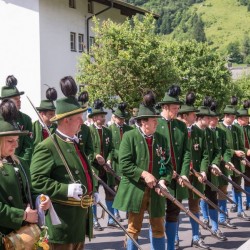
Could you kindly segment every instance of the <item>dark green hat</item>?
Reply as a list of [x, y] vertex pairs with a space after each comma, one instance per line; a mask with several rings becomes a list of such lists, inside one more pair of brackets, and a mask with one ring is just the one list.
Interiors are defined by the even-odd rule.
[[141, 119], [152, 118], [156, 118], [161, 117], [159, 114], [158, 116], [154, 107], [155, 105], [155, 97], [154, 93], [150, 90], [146, 92], [143, 98], [143, 101], [141, 105], [140, 103], [139, 111], [137, 117], [135, 117], [136, 120]]
[[249, 111], [250, 105], [250, 100], [245, 100], [243, 103], [243, 107], [241, 109], [237, 110], [237, 117], [249, 117], [250, 115], [250, 109]]
[[186, 95], [186, 99], [185, 104], [181, 105], [181, 107], [178, 113], [181, 114], [189, 113], [194, 112], [198, 112], [198, 109], [194, 107], [195, 98], [195, 94], [192, 92], [191, 92]]
[[127, 117], [126, 106], [127, 108], [127, 103], [120, 103], [119, 102], [118, 107], [113, 114], [117, 117], [123, 119], [125, 119]]
[[47, 100], [42, 100], [39, 107], [35, 108], [39, 111], [47, 111], [52, 110], [52, 111], [56, 110], [56, 108], [53, 102], [57, 99], [57, 92], [55, 88], [48, 88], [46, 91], [46, 96]]
[[56, 101], [56, 115], [52, 118], [49, 120], [52, 122], [54, 122], [70, 116], [85, 112], [88, 109], [86, 108], [82, 108], [75, 96], [71, 96], [69, 97], [61, 98]]
[[23, 91], [19, 92], [19, 91], [16, 87], [17, 83], [17, 79], [12, 75], [11, 75], [6, 78], [6, 86], [3, 86], [1, 90], [1, 95], [0, 99], [4, 99], [11, 98], [11, 97], [23, 95], [24, 93]]
[[52, 118], [49, 121], [54, 122], [70, 116], [85, 112], [88, 108], [82, 108], [78, 101], [76, 97], [75, 97], [77, 93], [77, 86], [74, 80], [71, 76], [67, 76], [63, 78], [62, 78], [60, 82], [61, 89], [63, 93], [66, 97], [58, 99], [56, 102], [56, 115]]
[[25, 130], [27, 131], [22, 131], [18, 129], [18, 128], [14, 126], [10, 123], [6, 121], [1, 117], [0, 118], [0, 137], [7, 136], [18, 136], [25, 135], [29, 134], [29, 131]]
[[39, 111], [51, 111], [49, 110], [53, 111], [57, 109], [56, 108], [53, 102], [54, 101], [46, 100], [42, 100], [39, 107], [35, 108]]
[[236, 104], [237, 106], [238, 101], [237, 97], [233, 96], [231, 98], [231, 103], [230, 105], [226, 105], [225, 109], [223, 110], [223, 114], [228, 114], [237, 115]]
[[179, 96], [181, 92], [180, 87], [176, 85], [172, 85], [169, 89], [168, 92], [166, 92], [164, 97], [162, 101], [158, 103], [161, 105], [168, 104], [179, 104], [179, 105], [183, 104], [183, 102], [179, 100]]
[[209, 107], [205, 106], [201, 106], [198, 108], [198, 112], [195, 114], [198, 116], [207, 116], [211, 117], [215, 115], [210, 111]]
[[107, 113], [108, 112], [104, 111], [103, 106], [104, 108], [104, 103], [99, 99], [98, 99], [94, 101], [94, 104], [92, 109], [92, 113], [90, 113], [88, 117], [91, 118], [92, 118], [96, 115], [102, 114], [106, 115]]

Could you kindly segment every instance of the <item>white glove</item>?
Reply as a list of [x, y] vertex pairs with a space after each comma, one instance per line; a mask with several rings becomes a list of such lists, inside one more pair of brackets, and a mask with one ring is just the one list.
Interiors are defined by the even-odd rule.
[[81, 187], [81, 184], [75, 183], [71, 184], [69, 184], [68, 187], [68, 193], [67, 197], [69, 197], [73, 198], [77, 200], [81, 200], [79, 196], [82, 196], [83, 195], [83, 191]]
[[94, 195], [94, 202], [95, 206], [100, 200], [100, 197], [98, 192], [95, 192]]

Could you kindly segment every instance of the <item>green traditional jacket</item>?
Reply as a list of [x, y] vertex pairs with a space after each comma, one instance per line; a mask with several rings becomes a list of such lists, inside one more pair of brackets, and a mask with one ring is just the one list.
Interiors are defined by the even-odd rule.
[[78, 134], [79, 141], [79, 145], [82, 149], [92, 166], [93, 163], [94, 157], [94, 151], [92, 139], [90, 129], [87, 125], [83, 124], [82, 124], [80, 132]]
[[[217, 139], [217, 143], [221, 152], [222, 158], [221, 162], [220, 163], [220, 169], [225, 176], [228, 176], [232, 174], [232, 171], [228, 170], [225, 166], [225, 162], [230, 162], [231, 158], [231, 154], [227, 144], [226, 141], [226, 132], [222, 129], [220, 127], [216, 127], [215, 130], [216, 137]], [[228, 185], [228, 182], [223, 179], [224, 178], [219, 177], [219, 186]]]
[[[149, 152], [147, 143], [144, 137], [138, 129], [133, 129], [133, 130], [126, 132], [123, 137], [119, 150], [119, 162], [122, 175], [123, 175], [116, 195], [114, 200], [113, 207], [119, 210], [137, 213], [139, 213], [146, 186], [146, 184], [142, 182], [141, 175], [143, 171], [148, 171], [149, 163]], [[165, 138], [156, 132], [153, 138], [153, 166], [152, 175], [154, 175], [156, 179], [164, 179], [169, 185], [172, 177], [172, 168], [170, 158], [168, 154], [168, 147]], [[160, 196], [152, 189], [150, 192], [151, 200], [149, 207], [149, 216], [152, 218], [165, 216], [165, 204], [166, 200], [164, 197]], [[160, 175], [160, 168], [164, 166], [165, 172]], [[162, 158], [157, 152], [162, 151]]]
[[[38, 120], [36, 121], [32, 124], [33, 142], [33, 151], [34, 149], [37, 145], [39, 143], [44, 140], [42, 131], [43, 129], [43, 128], [40, 122]], [[53, 123], [50, 127], [49, 129], [52, 135], [54, 133], [57, 127], [57, 124]]]
[[[52, 243], [64, 244], [73, 243], [77, 243], [85, 241], [85, 237], [86, 233], [91, 239], [92, 235], [92, 209], [91, 207], [87, 209], [80, 206], [80, 202], [72, 198], [67, 198], [68, 190], [68, 185], [72, 183], [68, 173], [53, 143], [51, 138], [48, 138], [38, 144], [34, 151], [30, 169], [33, 188], [36, 192], [48, 195], [52, 201], [55, 210], [62, 223], [62, 224], [54, 226], [51, 222], [50, 214], [46, 214], [46, 225], [48, 226], [49, 240]], [[87, 187], [87, 182], [84, 168], [76, 151], [74, 143], [68, 139], [64, 138], [61, 134], [54, 133], [52, 136], [57, 143], [64, 156], [75, 181], [78, 182]], [[88, 166], [88, 172], [90, 175], [93, 183], [92, 171], [87, 158], [81, 148], [79, 148]]]
[[[27, 203], [32, 203], [32, 201], [28, 195], [28, 188], [30, 188], [30, 180], [29, 167], [25, 165], [25, 161], [20, 164], [13, 164], [15, 163], [5, 161], [0, 168], [0, 229], [0, 249], [3, 250], [4, 248], [2, 244], [1, 233], [6, 235], [15, 230], [20, 229], [23, 223], [23, 219], [24, 211], [26, 208]], [[23, 191], [20, 190], [20, 183], [19, 178], [14, 169], [14, 167], [17, 168], [22, 180]]]
[[[189, 176], [190, 164], [191, 157], [190, 153], [190, 149], [188, 145], [188, 133], [187, 129], [186, 124], [179, 120], [175, 119], [170, 122], [170, 129], [171, 133], [169, 133], [168, 123], [163, 117], [158, 119], [157, 132], [164, 136], [170, 150], [170, 141], [172, 141], [173, 148], [174, 152], [174, 156], [176, 164], [176, 172], [181, 175]], [[177, 199], [188, 199], [188, 189], [177, 184], [175, 180], [172, 180], [170, 191]], [[170, 139], [170, 134], [172, 135]]]
[[[112, 124], [109, 128], [112, 134], [112, 141], [114, 148], [114, 152], [113, 156], [112, 165], [113, 168], [117, 174], [117, 175], [121, 176], [121, 172], [119, 168], [118, 156], [120, 144], [122, 139], [120, 133], [120, 126], [119, 128], [116, 124]], [[128, 131], [132, 130], [133, 128], [125, 124], [122, 127], [122, 135]]]
[[[89, 127], [90, 129], [93, 144], [94, 152], [94, 159], [95, 159], [97, 154], [99, 154], [103, 156], [105, 160], [105, 161], [110, 160], [112, 165], [112, 161], [114, 149], [112, 142], [112, 135], [111, 131], [107, 128], [103, 126], [102, 129], [102, 143], [97, 129], [95, 125], [94, 124]], [[93, 168], [98, 177], [100, 173], [104, 171], [102, 166], [99, 165], [96, 160], [94, 160], [93, 164]], [[115, 178], [110, 173], [106, 172], [107, 178], [107, 184], [110, 186], [115, 186]], [[95, 180], [95, 186], [99, 185], [98, 184], [97, 180]], [[101, 148], [101, 144], [103, 147], [103, 153], [102, 155]]]
[[[226, 132], [226, 142], [228, 147], [230, 151], [229, 156], [230, 154], [230, 162], [232, 162], [236, 169], [237, 169], [243, 173], [245, 172], [245, 166], [242, 164], [241, 163], [240, 159], [234, 154], [235, 152], [235, 150], [240, 150], [246, 153], [243, 140], [243, 133], [241, 129], [235, 125], [232, 125], [232, 126], [231, 130], [226, 127], [223, 123], [220, 123], [219, 126], [222, 129]], [[233, 172], [232, 171], [231, 175], [235, 176], [239, 176]]]
[[[207, 173], [208, 171], [208, 154], [206, 146], [205, 137], [204, 132], [195, 125], [194, 124], [191, 128], [191, 136], [188, 140], [188, 144], [190, 149], [191, 155], [191, 164], [194, 169], [199, 172], [203, 172]], [[192, 174], [189, 178], [191, 184], [197, 189], [201, 192], [204, 193], [205, 185], [199, 182], [197, 177], [193, 176]], [[195, 198], [199, 198], [200, 197], [193, 193], [193, 197]]]
[[[209, 128], [206, 128], [204, 131], [205, 135], [206, 145], [208, 153], [208, 164], [210, 167], [213, 163], [214, 164], [219, 167], [220, 166], [221, 156], [221, 152], [218, 145], [216, 135], [216, 133]], [[209, 181], [211, 181], [215, 186], [219, 186], [219, 180], [218, 176], [213, 175], [209, 169], [207, 177]]]
[[19, 145], [17, 149], [15, 151], [15, 155], [16, 155], [27, 162], [28, 165], [30, 165], [30, 163], [33, 151], [33, 145], [32, 126], [32, 121], [30, 117], [20, 111], [18, 111], [18, 113], [17, 124], [21, 131], [22, 130], [27, 130], [31, 133], [29, 134], [24, 136], [20, 136], [19, 139]]

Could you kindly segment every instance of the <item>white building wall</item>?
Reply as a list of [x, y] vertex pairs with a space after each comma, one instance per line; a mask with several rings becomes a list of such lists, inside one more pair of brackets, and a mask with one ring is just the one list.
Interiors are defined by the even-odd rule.
[[[7, 75], [13, 74], [18, 80], [18, 90], [25, 91], [25, 95], [29, 96], [33, 102], [35, 106], [39, 106], [40, 100], [45, 98], [45, 93], [47, 86], [54, 87], [58, 90], [58, 97], [62, 96], [59, 86], [59, 82], [61, 78], [67, 75], [76, 76], [78, 58], [82, 55], [78, 51], [78, 43], [76, 44], [77, 52], [72, 52], [70, 48], [70, 32], [72, 32], [84, 34], [85, 43], [87, 46], [87, 18], [93, 15], [88, 12], [88, 0], [76, 0], [76, 9], [68, 8], [69, 0], [0, 0], [0, 29], [1, 33], [0, 46], [0, 87], [4, 86]], [[102, 21], [110, 18], [114, 21], [119, 22], [123, 22], [127, 17], [120, 14], [119, 10], [113, 8], [104, 12], [96, 17]], [[38, 119], [26, 97], [22, 95], [22, 111], [30, 115], [33, 120]], [[108, 7], [94, 2], [94, 14]], [[93, 23], [91, 18], [89, 25], [90, 36], [95, 36], [92, 29]], [[78, 36], [75, 40], [78, 41]]]
[[28, 102], [25, 94], [33, 100], [39, 100], [41, 95], [40, 86], [40, 60], [39, 15], [39, 0], [0, 0], [0, 76], [0, 88], [5, 84], [5, 80], [8, 75], [14, 75], [18, 80], [17, 88], [21, 91], [25, 91], [25, 93], [22, 97], [22, 111], [29, 114], [35, 115], [31, 106]]

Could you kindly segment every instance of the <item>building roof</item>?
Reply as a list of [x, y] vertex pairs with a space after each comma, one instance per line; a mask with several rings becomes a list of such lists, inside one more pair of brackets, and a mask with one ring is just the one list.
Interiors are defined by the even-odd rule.
[[113, 8], [120, 9], [121, 13], [122, 14], [131, 17], [134, 15], [138, 14], [142, 14], [144, 15], [148, 13], [153, 15], [154, 18], [158, 19], [160, 16], [157, 14], [151, 12], [139, 7], [133, 5], [125, 2], [121, 0], [91, 0], [93, 1], [107, 6], [111, 6], [113, 2]]

